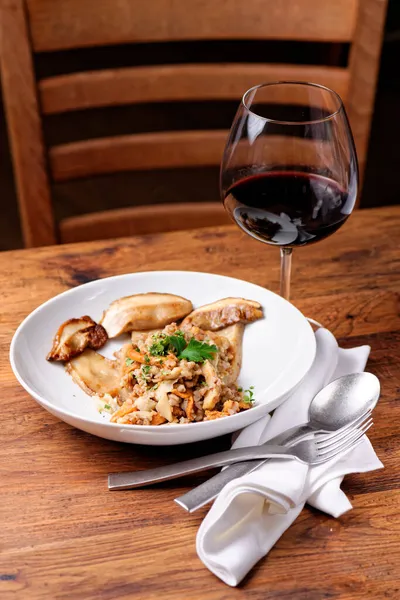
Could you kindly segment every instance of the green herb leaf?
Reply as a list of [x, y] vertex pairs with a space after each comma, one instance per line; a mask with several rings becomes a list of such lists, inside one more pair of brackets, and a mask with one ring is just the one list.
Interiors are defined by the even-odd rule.
[[153, 342], [150, 347], [149, 351], [152, 356], [164, 356], [167, 354], [169, 343], [168, 337], [163, 334], [155, 334], [152, 336]]
[[207, 359], [212, 359], [218, 350], [216, 346], [201, 342], [198, 341], [193, 338], [187, 344], [183, 331], [177, 330], [173, 335], [169, 336], [162, 334], [157, 334], [153, 335], [153, 343], [150, 347], [149, 351], [152, 356], [166, 356], [170, 352], [174, 352], [179, 359], [184, 359], [195, 362], [203, 362]]
[[136, 345], [135, 350], [138, 352], [140, 352], [140, 348], [137, 346]]
[[169, 351], [173, 351], [178, 354], [185, 348], [186, 344], [183, 332], [178, 329], [174, 334], [170, 336], [166, 336], [165, 334], [153, 334], [153, 343], [150, 347], [149, 351], [151, 355], [156, 356], [166, 356]]
[[174, 335], [170, 336], [169, 337], [169, 344], [173, 347], [177, 354], [178, 355], [180, 355], [187, 345], [184, 335], [182, 331], [178, 330]]
[[109, 404], [105, 404], [104, 407], [104, 409], [109, 410], [111, 410], [111, 406]]
[[185, 359], [194, 362], [199, 362], [201, 363], [208, 359], [213, 359], [218, 350], [216, 346], [197, 341], [195, 338], [192, 338], [186, 348], [179, 354], [178, 359]]
[[131, 366], [133, 363], [134, 362], [133, 359], [129, 358], [126, 358], [125, 361], [126, 366]]
[[166, 350], [164, 346], [161, 342], [155, 342], [150, 346], [149, 351], [152, 356], [161, 356], [165, 354], [165, 350]]
[[146, 354], [144, 359], [146, 364], [149, 364], [150, 362], [150, 357], [147, 355]]
[[143, 365], [142, 367], [142, 371], [144, 375], [148, 375], [150, 372], [151, 366], [149, 365]]
[[246, 403], [251, 404], [255, 401], [254, 394], [253, 389], [254, 391], [254, 386], [250, 386], [248, 390], [245, 390], [243, 398], [243, 401]]

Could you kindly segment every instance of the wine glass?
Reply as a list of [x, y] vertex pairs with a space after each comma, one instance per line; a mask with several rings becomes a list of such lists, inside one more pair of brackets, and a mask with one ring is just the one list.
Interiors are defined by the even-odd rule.
[[355, 206], [358, 184], [358, 168], [354, 141], [343, 104], [338, 94], [326, 87], [311, 83], [282, 81], [255, 86], [245, 93], [235, 117], [225, 149], [221, 167], [221, 192], [225, 208], [237, 224], [248, 234], [262, 242], [281, 247], [281, 277], [280, 294], [289, 300], [292, 250], [296, 247], [316, 242], [335, 232], [347, 219]]

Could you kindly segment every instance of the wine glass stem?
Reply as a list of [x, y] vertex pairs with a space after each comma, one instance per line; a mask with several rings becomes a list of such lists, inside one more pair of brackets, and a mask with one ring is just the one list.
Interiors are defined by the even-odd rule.
[[280, 295], [287, 300], [289, 300], [290, 296], [291, 267], [292, 261], [292, 248], [288, 247], [284, 247], [280, 249], [281, 260], [280, 291]]

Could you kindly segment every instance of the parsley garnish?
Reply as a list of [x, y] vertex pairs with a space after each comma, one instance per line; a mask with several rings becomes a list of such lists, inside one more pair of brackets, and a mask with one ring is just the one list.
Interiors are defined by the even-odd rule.
[[152, 344], [149, 349], [150, 354], [153, 356], [164, 356], [167, 354], [169, 343], [169, 337], [164, 334], [155, 334], [151, 337], [154, 340]]
[[148, 375], [150, 372], [151, 366], [149, 365], [143, 365], [142, 367], [142, 371], [144, 375]]
[[178, 355], [180, 355], [187, 345], [184, 335], [182, 331], [178, 330], [174, 335], [170, 336], [169, 337], [169, 343], [175, 350]]
[[145, 355], [144, 359], [146, 364], [149, 364], [150, 362], [150, 357], [147, 355]]
[[162, 334], [153, 334], [153, 342], [149, 349], [150, 354], [153, 356], [166, 356], [169, 351], [174, 351], [178, 354], [180, 354], [186, 346], [186, 341], [183, 332], [178, 329], [173, 335], [169, 336]]
[[131, 366], [133, 364], [134, 360], [130, 358], [126, 358], [125, 361], [126, 366]]
[[216, 346], [201, 342], [193, 338], [187, 344], [184, 334], [181, 330], [177, 330], [173, 335], [168, 336], [164, 334], [157, 334], [153, 335], [153, 342], [149, 349], [150, 354], [154, 356], [166, 356], [168, 352], [172, 352], [180, 359], [185, 359], [189, 361], [201, 363], [208, 359], [212, 359], [218, 350]]
[[246, 403], [251, 404], [255, 401], [254, 394], [253, 389], [254, 391], [254, 386], [250, 386], [248, 390], [245, 390], [243, 398], [243, 401]]
[[185, 359], [194, 362], [199, 362], [201, 363], [208, 359], [213, 359], [218, 350], [216, 346], [207, 344], [199, 341], [192, 337], [190, 341], [184, 350], [179, 354], [178, 359]]
[[105, 404], [104, 407], [104, 409], [109, 410], [111, 410], [111, 406], [109, 404]]

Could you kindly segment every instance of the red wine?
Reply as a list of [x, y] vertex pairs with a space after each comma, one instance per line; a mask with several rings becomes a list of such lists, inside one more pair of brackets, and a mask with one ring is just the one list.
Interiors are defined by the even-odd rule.
[[269, 171], [250, 176], [237, 182], [228, 189], [224, 202], [225, 207], [241, 228], [254, 237], [268, 243], [283, 246], [297, 246], [315, 242], [333, 233], [346, 221], [355, 203], [357, 185], [351, 186], [353, 192], [346, 192], [333, 180], [321, 175], [298, 171]]

